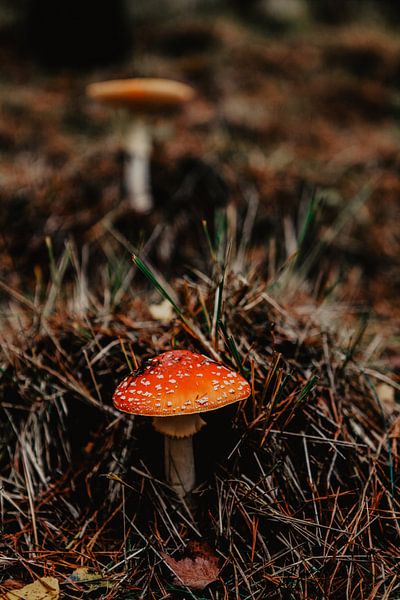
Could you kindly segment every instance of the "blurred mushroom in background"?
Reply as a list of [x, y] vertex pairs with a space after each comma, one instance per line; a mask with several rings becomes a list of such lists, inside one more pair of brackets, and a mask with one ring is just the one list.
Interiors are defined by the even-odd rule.
[[167, 117], [194, 97], [194, 89], [186, 84], [168, 79], [154, 78], [131, 78], [133, 79], [113, 80], [95, 83], [88, 86], [87, 93], [91, 98], [104, 103], [122, 112], [124, 144], [127, 156], [124, 173], [125, 185], [131, 206], [137, 213], [148, 213], [153, 207], [153, 201], [150, 188], [150, 160], [152, 149], [152, 133], [156, 124], [155, 117]]

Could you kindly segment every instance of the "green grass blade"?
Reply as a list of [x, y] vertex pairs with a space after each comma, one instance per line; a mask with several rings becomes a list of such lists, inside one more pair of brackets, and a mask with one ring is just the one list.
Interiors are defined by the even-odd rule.
[[170, 303], [179, 316], [183, 316], [183, 310], [179, 307], [166, 290], [159, 282], [151, 270], [143, 261], [139, 256], [133, 255], [132, 259], [134, 263], [150, 282], [157, 290], [163, 298], [170, 302]]

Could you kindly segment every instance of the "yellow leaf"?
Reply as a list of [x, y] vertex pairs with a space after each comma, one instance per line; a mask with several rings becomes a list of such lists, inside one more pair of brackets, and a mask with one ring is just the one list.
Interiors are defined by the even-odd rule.
[[389, 414], [392, 414], [396, 407], [395, 396], [395, 391], [393, 387], [388, 385], [389, 384], [381, 383], [375, 386], [376, 391], [380, 400], [384, 406], [384, 407]]
[[154, 320], [158, 320], [164, 323], [168, 323], [174, 318], [175, 314], [173, 308], [168, 300], [164, 299], [161, 303], [157, 304], [150, 304], [148, 307], [150, 313]]
[[19, 589], [10, 591], [0, 598], [3, 600], [58, 600], [60, 591], [59, 590], [59, 585], [58, 580], [52, 577], [43, 577], [31, 584], [29, 584]]
[[67, 579], [66, 582], [69, 583], [81, 584], [85, 585], [88, 590], [93, 591], [99, 588], [104, 587], [110, 587], [111, 583], [105, 580], [103, 576], [99, 573], [94, 572], [86, 567], [82, 567], [74, 570], [71, 574]]
[[103, 578], [101, 574], [91, 571], [86, 567], [83, 567], [75, 569], [68, 579], [74, 582], [84, 583], [96, 580], [100, 580]]

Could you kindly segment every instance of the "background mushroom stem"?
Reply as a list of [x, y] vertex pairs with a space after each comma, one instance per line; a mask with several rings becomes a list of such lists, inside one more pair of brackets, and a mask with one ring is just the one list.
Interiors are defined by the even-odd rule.
[[152, 149], [151, 135], [148, 126], [143, 119], [134, 119], [131, 123], [127, 131], [125, 144], [127, 155], [126, 163], [124, 169], [124, 175], [125, 185], [128, 193], [130, 204], [135, 211], [141, 213], [149, 212], [153, 206], [153, 201], [150, 186], [150, 160]]
[[195, 485], [195, 468], [193, 446], [193, 437], [177, 439], [164, 435], [164, 456], [165, 474], [167, 480], [180, 498], [184, 497], [191, 492]]

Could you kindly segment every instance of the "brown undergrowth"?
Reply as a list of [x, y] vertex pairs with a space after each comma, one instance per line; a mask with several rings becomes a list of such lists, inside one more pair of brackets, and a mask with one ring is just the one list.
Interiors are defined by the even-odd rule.
[[[63, 256], [52, 264], [52, 279], [29, 298], [5, 286], [8, 308], [2, 335], [2, 386], [4, 393], [1, 405], [2, 519], [1, 566], [3, 579], [29, 580], [46, 574], [58, 577], [65, 598], [82, 597], [83, 589], [66, 578], [77, 566], [89, 567], [102, 574], [105, 587], [92, 591], [90, 597], [115, 598], [365, 598], [392, 597], [400, 588], [399, 562], [398, 437], [398, 410], [382, 398], [381, 387], [399, 387], [389, 374], [380, 371], [374, 343], [356, 317], [331, 294], [320, 300], [301, 274], [301, 265], [291, 257], [268, 280], [264, 266], [272, 260], [266, 251], [250, 249], [245, 243], [252, 225], [248, 212], [247, 227], [237, 238], [231, 211], [226, 242], [222, 225], [218, 245], [211, 242], [203, 270], [193, 270], [169, 284], [139, 257], [132, 267], [125, 256], [120, 262], [126, 267], [119, 275], [98, 269], [94, 279], [89, 257], [84, 267], [72, 245], [68, 245]], [[180, 504], [163, 481], [161, 441], [147, 420], [115, 412], [110, 399], [117, 381], [147, 357], [173, 347], [198, 350], [242, 371], [251, 383], [252, 396], [240, 405], [207, 414], [207, 427], [196, 436], [198, 484], [191, 502]], [[222, 568], [218, 581], [201, 593], [174, 585], [162, 553], [178, 556], [189, 540], [205, 539], [218, 555]], [[170, 300], [175, 313], [151, 317], [158, 292]]]

